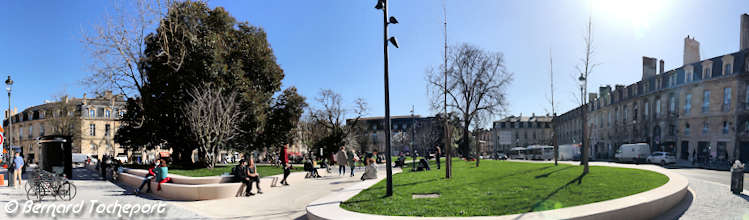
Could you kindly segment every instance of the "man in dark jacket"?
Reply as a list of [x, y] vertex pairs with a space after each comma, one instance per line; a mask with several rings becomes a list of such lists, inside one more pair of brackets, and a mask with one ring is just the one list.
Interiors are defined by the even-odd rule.
[[440, 162], [441, 150], [439, 146], [440, 145], [435, 145], [435, 154], [437, 169], [440, 169]]

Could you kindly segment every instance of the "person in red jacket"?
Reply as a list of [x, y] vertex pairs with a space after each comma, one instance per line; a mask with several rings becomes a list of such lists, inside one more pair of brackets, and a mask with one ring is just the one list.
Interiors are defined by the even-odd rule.
[[285, 185], [289, 185], [287, 181], [287, 177], [288, 177], [290, 173], [291, 165], [289, 162], [288, 155], [288, 144], [285, 144], [282, 148], [279, 156], [281, 160], [283, 169], [284, 169], [284, 176], [281, 182], [281, 184]]
[[150, 167], [148, 170], [148, 172], [145, 177], [145, 178], [142, 182], [142, 183], [136, 191], [136, 193], [140, 193], [145, 185], [149, 186], [148, 187], [147, 193], [150, 193], [151, 191], [151, 185], [148, 183], [154, 178], [155, 174], [154, 170], [158, 165], [159, 167], [159, 160], [156, 160]]

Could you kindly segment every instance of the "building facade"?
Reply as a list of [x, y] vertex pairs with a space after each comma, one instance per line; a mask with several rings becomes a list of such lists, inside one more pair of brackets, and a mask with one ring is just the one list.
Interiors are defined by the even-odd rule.
[[[613, 91], [610, 86], [600, 87], [598, 93], [590, 93], [585, 107], [588, 139], [594, 159], [611, 159], [620, 145], [628, 143], [649, 143], [652, 151], [660, 151], [673, 152], [680, 160], [697, 160], [709, 158], [715, 160], [749, 160], [749, 44], [742, 41], [738, 52], [701, 60], [699, 52], [699, 42], [688, 35], [684, 40], [684, 57], [682, 66], [664, 72], [664, 61], [648, 57], [643, 57], [642, 80], [629, 85], [615, 85]], [[580, 117], [581, 109], [579, 107], [554, 119], [559, 144], [579, 143], [582, 138]], [[749, 15], [745, 14], [741, 16], [742, 27], [749, 24]], [[748, 30], [742, 29], [741, 35], [746, 37]], [[656, 71], [657, 62], [661, 68]]]
[[[433, 117], [422, 117], [418, 115], [412, 116], [391, 116], [391, 137], [392, 154], [397, 155], [401, 152], [412, 152], [412, 148], [419, 152], [429, 152], [433, 151], [435, 145], [440, 143], [442, 132], [441, 120], [437, 116]], [[367, 118], [360, 118], [356, 125], [353, 133], [359, 145], [357, 151], [366, 152], [371, 152], [376, 151], [381, 152], [385, 152], [385, 142], [384, 117], [369, 117]], [[347, 126], [353, 125], [353, 119], [347, 119]]]
[[80, 153], [100, 158], [104, 155], [121, 155], [127, 153], [112, 139], [120, 126], [120, 120], [125, 110], [125, 101], [122, 95], [113, 95], [110, 91], [92, 98], [87, 98], [85, 94], [80, 98], [63, 97], [61, 100], [27, 108], [20, 112], [13, 111], [10, 117], [12, 121], [10, 127], [7, 119], [9, 114], [6, 110], [6, 120], [4, 120], [4, 127], [11, 132], [9, 140], [5, 142], [6, 145], [11, 143], [19, 148], [26, 159], [36, 163], [41, 156], [40, 145], [36, 142], [40, 136], [60, 134], [71, 135], [73, 140], [72, 147], [73, 153]]
[[526, 116], [510, 116], [500, 120], [494, 121], [491, 130], [494, 149], [495, 152], [509, 153], [510, 148], [517, 147], [525, 147], [529, 145], [539, 144], [540, 145], [552, 145], [552, 129], [551, 127], [552, 117], [548, 115], [537, 116], [533, 113], [530, 117]]

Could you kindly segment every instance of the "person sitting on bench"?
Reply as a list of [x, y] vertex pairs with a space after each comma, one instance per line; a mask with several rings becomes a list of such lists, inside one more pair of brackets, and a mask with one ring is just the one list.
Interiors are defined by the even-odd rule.
[[417, 171], [430, 170], [430, 168], [428, 162], [424, 159], [420, 159], [419, 162], [417, 169]]
[[257, 194], [262, 194], [262, 192], [259, 183], [260, 178], [259, 173], [258, 171], [257, 173], [256, 167], [253, 160], [250, 160], [249, 165], [246, 170], [247, 170], [247, 175], [248, 179], [247, 186], [247, 191], [248, 195], [256, 195], [252, 193], [251, 194], [252, 186], [252, 182], [256, 183], [257, 190]]
[[373, 158], [368, 158], [370, 159], [366, 160], [367, 164], [365, 167], [365, 169], [364, 173], [361, 178], [362, 181], [370, 179], [376, 179], [377, 177], [377, 170], [375, 164], [375, 159]]

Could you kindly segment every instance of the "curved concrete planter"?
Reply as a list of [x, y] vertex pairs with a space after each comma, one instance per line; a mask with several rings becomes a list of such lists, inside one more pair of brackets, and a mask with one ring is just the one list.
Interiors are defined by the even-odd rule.
[[494, 219], [650, 219], [659, 216], [670, 209], [681, 201], [687, 193], [688, 180], [684, 177], [661, 167], [650, 165], [638, 165], [603, 163], [590, 162], [591, 165], [631, 168], [653, 171], [666, 175], [669, 179], [666, 184], [651, 190], [621, 198], [594, 203], [558, 209], [501, 216], [450, 217], [418, 217], [373, 215], [349, 211], [341, 208], [340, 203], [349, 199], [365, 189], [373, 185], [383, 178], [378, 178], [378, 181], [363, 182], [310, 203], [307, 207], [307, 217], [314, 220], [323, 219], [400, 219], [469, 219], [473, 220]]

